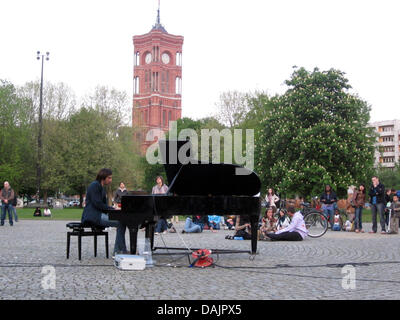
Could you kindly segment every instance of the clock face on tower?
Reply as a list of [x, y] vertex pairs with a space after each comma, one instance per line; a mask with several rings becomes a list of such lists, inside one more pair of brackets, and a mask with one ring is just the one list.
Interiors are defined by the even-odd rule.
[[151, 53], [147, 53], [146, 57], [145, 55], [145, 60], [146, 64], [147, 64], [151, 63], [152, 57]]
[[168, 53], [163, 53], [162, 56], [162, 61], [164, 64], [168, 64], [170, 62], [170, 58]]

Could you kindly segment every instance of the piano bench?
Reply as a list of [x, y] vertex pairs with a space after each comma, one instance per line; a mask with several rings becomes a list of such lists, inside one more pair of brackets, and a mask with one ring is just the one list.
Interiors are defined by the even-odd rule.
[[[66, 224], [67, 228], [72, 229], [72, 231], [67, 231], [67, 259], [69, 259], [70, 245], [70, 240], [71, 236], [78, 236], [78, 256], [81, 261], [81, 241], [82, 237], [89, 236], [94, 236], [94, 256], [97, 257], [97, 236], [105, 236], [105, 241], [106, 257], [109, 258], [108, 232], [104, 230], [107, 227], [95, 226], [93, 225], [73, 222]], [[85, 228], [90, 228], [89, 230], [85, 230]]]

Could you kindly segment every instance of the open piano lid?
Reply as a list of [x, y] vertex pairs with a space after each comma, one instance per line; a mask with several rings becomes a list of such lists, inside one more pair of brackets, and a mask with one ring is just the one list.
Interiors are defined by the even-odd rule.
[[[261, 184], [259, 177], [252, 171], [244, 168], [238, 165], [221, 163], [216, 164], [212, 163], [202, 163], [191, 158], [190, 149], [191, 145], [190, 141], [172, 140], [159, 140], [161, 155], [166, 173], [169, 187], [168, 193], [173, 193], [179, 195], [218, 195], [255, 196], [260, 192]], [[182, 154], [186, 154], [186, 158], [191, 160], [188, 164], [183, 164], [178, 160], [179, 149]], [[240, 170], [245, 170], [250, 174], [242, 175], [236, 175], [236, 168], [243, 168]]]

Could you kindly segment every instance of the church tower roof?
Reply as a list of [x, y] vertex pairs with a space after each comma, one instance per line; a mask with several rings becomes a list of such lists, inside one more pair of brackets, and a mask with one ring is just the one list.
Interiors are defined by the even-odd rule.
[[164, 33], [168, 33], [164, 27], [160, 22], [160, 0], [159, 0], [158, 5], [157, 15], [156, 24], [153, 26], [151, 31], [158, 30], [159, 30]]

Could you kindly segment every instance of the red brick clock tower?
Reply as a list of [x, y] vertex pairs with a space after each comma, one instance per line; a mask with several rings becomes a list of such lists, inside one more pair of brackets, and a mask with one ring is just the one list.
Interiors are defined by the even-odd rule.
[[135, 140], [140, 143], [142, 154], [146, 151], [147, 147], [153, 143], [152, 141], [145, 141], [147, 132], [151, 129], [160, 129], [166, 132], [169, 126], [169, 122], [181, 118], [182, 71], [182, 54], [183, 36], [169, 34], [160, 23], [160, 9], [158, 9], [157, 20], [151, 31], [146, 34], [133, 37], [134, 51], [134, 72], [133, 81], [134, 87], [132, 121], [133, 126], [135, 130]]

